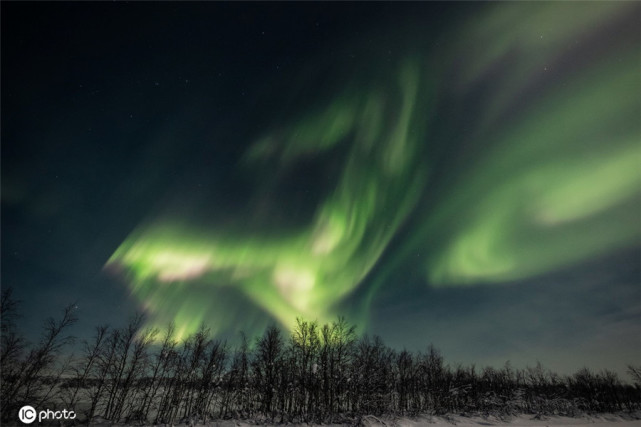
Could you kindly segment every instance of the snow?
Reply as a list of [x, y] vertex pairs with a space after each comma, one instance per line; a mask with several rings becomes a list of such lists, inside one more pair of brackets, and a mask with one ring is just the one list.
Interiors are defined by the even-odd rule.
[[[522, 415], [508, 419], [491, 416], [470, 416], [456, 415], [434, 416], [427, 415], [415, 417], [385, 417], [365, 416], [351, 424], [281, 424], [282, 426], [293, 427], [299, 426], [312, 427], [334, 427], [355, 425], [359, 426], [376, 427], [380, 426], [389, 427], [413, 427], [417, 426], [438, 427], [485, 427], [489, 426], [506, 427], [631, 427], [641, 427], [641, 413], [634, 414], [603, 414], [577, 417], [551, 416], [544, 416]], [[174, 424], [173, 427], [246, 427], [260, 425], [271, 425], [257, 420], [225, 420], [223, 421], [213, 421], [205, 424], [201, 423], [184, 423]], [[115, 426], [129, 427], [129, 424], [113, 424], [106, 421], [102, 423], [96, 420], [90, 424], [97, 427]]]
[[419, 426], [442, 427], [472, 427], [495, 426], [524, 427], [560, 427], [564, 426], [579, 427], [641, 427], [641, 419], [627, 415], [602, 414], [597, 416], [585, 416], [576, 418], [559, 416], [546, 416], [538, 417], [531, 415], [522, 415], [508, 419], [503, 419], [493, 416], [464, 416], [450, 415], [438, 417], [434, 416], [425, 416], [414, 418], [387, 418], [364, 417], [362, 424], [368, 426], [393, 426], [404, 427]]

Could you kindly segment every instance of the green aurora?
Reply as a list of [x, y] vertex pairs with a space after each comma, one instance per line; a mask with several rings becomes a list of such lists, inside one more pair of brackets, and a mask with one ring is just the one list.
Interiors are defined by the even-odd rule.
[[[626, 41], [626, 32], [579, 66], [566, 65], [566, 58], [599, 35], [620, 27], [639, 10], [635, 3], [485, 4], [484, 13], [459, 28], [446, 31], [435, 49], [409, 48], [405, 57], [382, 67], [378, 77], [344, 85], [323, 108], [311, 108], [291, 123], [268, 130], [248, 148], [243, 164], [250, 169], [261, 162], [279, 170], [338, 148], [344, 153], [334, 188], [318, 204], [309, 224], [278, 232], [266, 228], [264, 233], [242, 232], [243, 217], [236, 220], [236, 227], [195, 225], [177, 216], [144, 222], [121, 244], [106, 265], [125, 272], [132, 294], [149, 313], [149, 326], [161, 326], [174, 319], [180, 336], [195, 332], [203, 321], [221, 332], [242, 325], [245, 301], [223, 297], [229, 288], [289, 328], [297, 316], [325, 321], [341, 313], [362, 324], [367, 321], [368, 308], [382, 286], [390, 286], [396, 273], [409, 264], [421, 266], [426, 286], [465, 286], [513, 283], [638, 244], [641, 180], [639, 45]], [[466, 96], [490, 79], [492, 97], [475, 100], [474, 118], [442, 119], [439, 98], [458, 99], [465, 108]], [[446, 144], [464, 147], [450, 162], [446, 173], [435, 174]], [[344, 302], [359, 287], [365, 287], [367, 298], [346, 309]], [[458, 128], [469, 124], [472, 128], [461, 138]], [[367, 277], [376, 265], [382, 266], [375, 277]]]

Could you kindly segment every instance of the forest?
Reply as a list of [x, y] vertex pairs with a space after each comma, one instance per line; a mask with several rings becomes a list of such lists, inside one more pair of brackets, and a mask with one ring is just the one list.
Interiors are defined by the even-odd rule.
[[74, 338], [69, 332], [78, 320], [75, 304], [66, 307], [58, 318], [45, 320], [40, 341], [30, 344], [18, 330], [20, 307], [9, 288], [2, 292], [1, 315], [1, 415], [3, 424], [16, 422], [18, 410], [24, 405], [55, 410], [75, 410], [77, 424], [105, 420], [113, 422], [168, 424], [179, 422], [207, 422], [219, 419], [253, 420], [263, 423], [309, 422], [320, 423], [336, 422], [358, 424], [361, 417], [370, 415], [467, 414], [506, 416], [519, 414], [576, 416], [588, 413], [634, 411], [641, 409], [641, 366], [628, 366], [632, 383], [622, 380], [612, 371], [593, 372], [584, 368], [569, 376], [556, 374], [539, 365], [515, 370], [508, 361], [502, 368], [449, 365], [435, 347], [427, 343], [425, 352], [412, 352], [390, 348], [378, 337], [359, 335], [355, 326], [340, 317], [327, 325], [299, 318], [289, 334], [275, 325], [268, 326], [261, 336], [251, 340], [241, 333], [240, 344], [234, 347], [214, 338], [205, 324], [196, 333], [178, 342], [175, 325], [170, 324], [163, 330], [145, 328], [143, 315], [133, 315], [124, 327], [97, 326], [92, 337], [82, 340]]

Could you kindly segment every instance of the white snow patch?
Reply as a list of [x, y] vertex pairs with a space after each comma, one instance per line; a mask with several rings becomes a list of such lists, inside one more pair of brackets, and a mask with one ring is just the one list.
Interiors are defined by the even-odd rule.
[[[435, 416], [426, 415], [415, 417], [386, 417], [364, 416], [355, 424], [267, 424], [261, 420], [225, 420], [209, 422], [205, 424], [196, 422], [192, 423], [183, 423], [173, 424], [172, 427], [247, 427], [259, 425], [274, 425], [290, 427], [302, 426], [307, 427], [334, 427], [356, 425], [362, 426], [409, 427], [419, 426], [436, 427], [485, 427], [489, 426], [508, 427], [641, 427], [641, 413], [634, 414], [603, 414], [588, 416], [574, 417], [521, 415], [507, 419], [502, 419], [491, 415], [486, 417], [482, 416], [467, 416], [457, 415]], [[105, 420], [96, 420], [89, 425], [101, 427], [111, 426], [126, 427], [143, 427], [139, 424], [113, 424]], [[151, 423], [144, 426], [152, 427]]]

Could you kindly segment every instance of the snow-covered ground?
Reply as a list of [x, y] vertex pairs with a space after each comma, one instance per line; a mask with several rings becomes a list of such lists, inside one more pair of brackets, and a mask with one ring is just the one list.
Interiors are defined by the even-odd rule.
[[[517, 427], [561, 427], [565, 426], [574, 427], [641, 427], [641, 413], [635, 414], [604, 414], [576, 417], [552, 416], [544, 416], [538, 417], [530, 415], [523, 415], [507, 419], [490, 416], [486, 417], [478, 416], [464, 416], [456, 415], [440, 416], [398, 417], [383, 417], [365, 416], [351, 425], [367, 426], [404, 427], [424, 426], [433, 427], [479, 427], [494, 426]], [[260, 425], [270, 425], [262, 422], [247, 420], [239, 421], [229, 420], [206, 423], [186, 423], [174, 424], [173, 427], [246, 427]], [[332, 427], [347, 426], [351, 424], [281, 424], [288, 427], [302, 426], [309, 427]], [[113, 424], [105, 422], [90, 424], [101, 427], [112, 426]], [[120, 424], [117, 426], [126, 427], [127, 425]]]
[[597, 416], [589, 416], [577, 417], [547, 416], [537, 417], [530, 415], [523, 415], [509, 419], [501, 419], [493, 416], [485, 417], [478, 416], [474, 417], [469, 417], [453, 415], [442, 417], [427, 416], [414, 418], [383, 419], [376, 419], [369, 417], [363, 420], [363, 425], [374, 426], [397, 426], [401, 427], [420, 426], [443, 427], [471, 427], [494, 426], [525, 427], [533, 427], [538, 426], [553, 427], [569, 426], [576, 427], [641, 427], [641, 419], [627, 415], [602, 414]]

